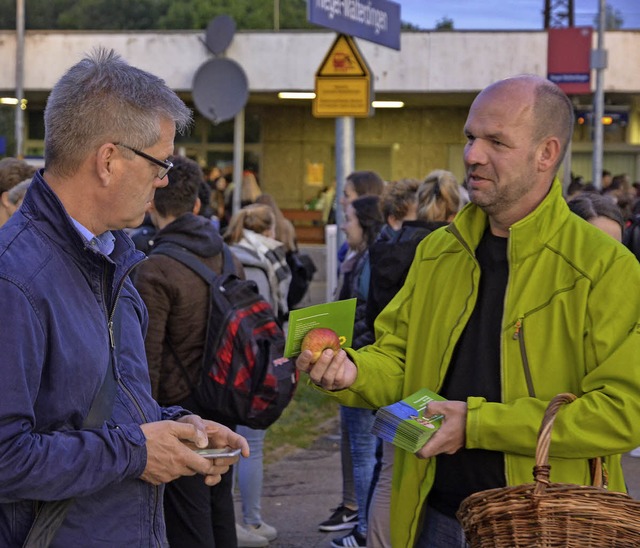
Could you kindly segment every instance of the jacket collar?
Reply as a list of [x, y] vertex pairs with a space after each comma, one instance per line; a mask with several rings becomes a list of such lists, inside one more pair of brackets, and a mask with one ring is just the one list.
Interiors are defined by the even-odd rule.
[[[75, 227], [72, 220], [57, 196], [44, 179], [42, 169], [35, 174], [28, 189], [21, 207], [20, 213], [39, 230], [73, 257], [81, 264], [98, 266], [104, 264], [105, 257], [91, 248]], [[114, 262], [118, 269], [127, 272], [136, 264], [144, 259], [144, 254], [138, 252], [129, 237], [121, 230], [111, 231], [115, 239], [114, 252], [105, 260]]]
[[[539, 252], [557, 233], [570, 215], [570, 211], [562, 194], [562, 185], [556, 176], [547, 195], [535, 210], [525, 217], [511, 226], [509, 232], [510, 262], [518, 263], [530, 255]], [[476, 249], [488, 224], [488, 218], [485, 212], [475, 204], [470, 203], [465, 206], [447, 229], [457, 234], [468, 247], [471, 253], [475, 254]]]

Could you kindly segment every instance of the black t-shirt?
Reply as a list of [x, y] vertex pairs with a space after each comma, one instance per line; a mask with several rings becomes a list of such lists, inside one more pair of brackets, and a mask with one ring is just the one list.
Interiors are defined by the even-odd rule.
[[[468, 396], [480, 396], [491, 402], [501, 402], [500, 347], [500, 336], [504, 298], [508, 277], [507, 238], [495, 237], [488, 228], [475, 252], [481, 268], [480, 284], [477, 303], [457, 345], [441, 392], [442, 396], [450, 400], [466, 401]], [[462, 500], [472, 493], [482, 490], [505, 486], [504, 456], [502, 452], [463, 448], [453, 455], [437, 455], [435, 483], [429, 497], [429, 504], [437, 510], [449, 516], [454, 516]]]

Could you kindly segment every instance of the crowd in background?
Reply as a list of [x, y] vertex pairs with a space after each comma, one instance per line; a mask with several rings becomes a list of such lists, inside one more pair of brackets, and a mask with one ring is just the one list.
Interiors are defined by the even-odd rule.
[[[447, 225], [469, 200], [465, 187], [447, 170], [434, 170], [423, 179], [404, 179], [386, 182], [373, 171], [356, 171], [347, 176], [343, 194], [332, 208], [343, 207], [346, 242], [340, 252], [340, 273], [336, 299], [357, 298], [353, 349], [375, 341], [373, 323], [378, 314], [402, 287], [418, 245], [431, 232]], [[271, 195], [262, 192], [255, 173], [248, 171], [243, 174], [241, 210], [232, 213], [233, 186], [219, 168], [201, 169], [191, 160], [174, 156], [173, 162], [178, 168], [168, 174], [171, 182], [187, 170], [190, 188], [196, 189], [196, 195], [175, 211], [162, 204], [152, 206], [141, 226], [130, 234], [139, 250], [149, 254], [156, 242], [169, 237], [168, 226], [177, 231], [186, 214], [208, 220], [208, 233], [222, 236], [212, 253], [218, 254], [223, 240], [230, 246], [245, 276], [255, 281], [262, 295], [270, 302], [280, 321], [285, 322], [290, 309], [301, 301], [300, 289], [293, 300], [290, 292], [295, 284], [290, 258], [299, 252], [294, 226], [284, 215]], [[333, 548], [349, 546], [390, 546], [389, 510], [393, 467], [393, 446], [372, 436], [373, 413], [369, 410], [341, 406], [341, 453], [343, 484], [341, 500], [328, 519], [319, 524], [319, 530], [329, 532], [350, 531], [332, 541]], [[242, 460], [236, 471], [242, 502], [242, 518], [234, 519], [231, 475], [211, 490], [211, 496], [224, 506], [212, 504], [211, 511], [224, 518], [216, 520], [218, 542], [244, 547], [265, 546], [277, 537], [276, 529], [263, 522], [260, 512], [264, 431], [240, 426], [235, 429], [249, 441], [252, 457]], [[573, 212], [627, 245], [640, 261], [640, 183], [631, 183], [627, 174], [614, 175], [604, 170], [601, 191], [574, 176], [565, 197]], [[35, 169], [22, 160], [7, 158], [0, 160], [0, 224], [4, 223], [20, 206]], [[176, 508], [193, 487], [186, 487], [183, 491], [167, 490], [168, 528], [173, 547], [193, 542], [183, 529], [202, 527], [196, 520], [182, 520], [182, 511]], [[154, 321], [153, 291], [147, 293], [143, 264], [136, 279]], [[157, 385], [153, 394], [162, 401], [164, 391], [180, 385], [178, 374], [167, 387]], [[168, 402], [190, 407], [184, 393]], [[154, 345], [149, 342], [149, 362], [155, 364], [161, 358], [153, 353]], [[181, 478], [174, 485], [194, 483], [188, 478]], [[195, 325], [192, 331], [187, 324], [186, 335], [199, 332]], [[308, 278], [303, 284], [302, 295], [308, 288]], [[163, 330], [158, 336], [160, 346], [165, 335]], [[162, 196], [164, 189], [158, 189], [155, 196]], [[326, 203], [320, 199], [319, 206], [326, 209]], [[631, 454], [640, 457], [640, 448]], [[211, 238], [204, 232], [203, 241]]]

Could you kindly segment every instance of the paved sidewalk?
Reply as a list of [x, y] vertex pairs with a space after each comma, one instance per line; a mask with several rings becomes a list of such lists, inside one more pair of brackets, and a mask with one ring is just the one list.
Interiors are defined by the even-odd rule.
[[[328, 517], [331, 509], [340, 502], [341, 488], [341, 470], [339, 446], [338, 421], [336, 417], [335, 425], [329, 434], [317, 440], [309, 450], [300, 450], [265, 468], [262, 506], [263, 520], [277, 528], [280, 536], [270, 544], [270, 548], [330, 548], [330, 539], [345, 535], [347, 531], [324, 533], [317, 531], [317, 524]], [[640, 499], [640, 458], [633, 458], [625, 455], [622, 460], [630, 493], [635, 499]], [[236, 516], [241, 515], [237, 503]]]
[[[279, 461], [265, 467], [262, 506], [262, 516], [264, 521], [278, 529], [279, 537], [269, 544], [270, 548], [330, 548], [330, 539], [343, 535], [348, 532], [323, 533], [317, 530], [318, 523], [330, 516], [330, 510], [339, 504], [341, 496], [341, 473], [338, 418], [336, 417], [330, 433], [318, 439], [309, 449], [296, 451]], [[236, 517], [241, 516], [237, 493], [236, 495]]]

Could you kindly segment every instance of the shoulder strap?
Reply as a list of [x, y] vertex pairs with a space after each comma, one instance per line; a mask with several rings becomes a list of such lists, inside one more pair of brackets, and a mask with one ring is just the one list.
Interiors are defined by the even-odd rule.
[[223, 244], [223, 274], [237, 274], [235, 266], [232, 252], [227, 244]]
[[[120, 345], [121, 323], [121, 311], [116, 300], [111, 322], [109, 326], [111, 341], [113, 345], [107, 369], [101, 386], [93, 401], [88, 413], [83, 422], [83, 428], [96, 428], [112, 416], [113, 406], [117, 386], [115, 366], [115, 354]], [[53, 540], [57, 531], [62, 524], [74, 499], [70, 498], [65, 500], [49, 501], [40, 504], [35, 519], [23, 544], [23, 548], [47, 548]]]
[[93, 401], [90, 409], [83, 422], [83, 428], [97, 428], [102, 425], [104, 421], [110, 418], [112, 413], [117, 385], [115, 366], [115, 354], [120, 345], [121, 323], [121, 309], [116, 302], [114, 309], [112, 320], [109, 327], [111, 332], [113, 347], [106, 373], [99, 391]]
[[[212, 292], [220, 276], [201, 262], [194, 254], [181, 246], [169, 242], [165, 242], [154, 248], [152, 253], [157, 254], [162, 254], [172, 258], [190, 269], [206, 281], [209, 285]], [[176, 350], [165, 333], [165, 340], [192, 392], [196, 389], [184, 365], [180, 359]], [[232, 255], [227, 245], [223, 243], [223, 276], [227, 274], [235, 273]], [[206, 327], [209, 328], [209, 322]]]
[[[154, 248], [153, 253], [162, 254], [170, 257], [186, 266], [204, 279], [208, 284], [213, 284], [218, 277], [216, 273], [199, 260], [196, 255], [184, 248], [176, 244], [165, 242]], [[223, 274], [235, 273], [232, 257], [227, 258], [227, 254], [232, 255], [225, 243], [224, 247]], [[228, 271], [229, 266], [229, 262], [231, 270]]]

